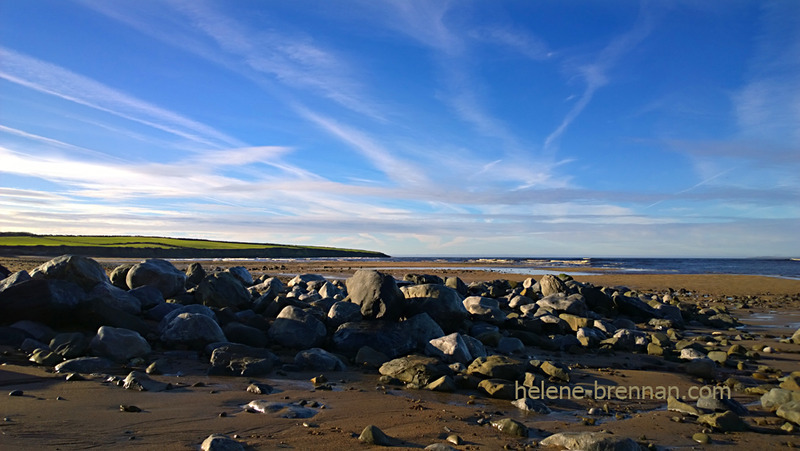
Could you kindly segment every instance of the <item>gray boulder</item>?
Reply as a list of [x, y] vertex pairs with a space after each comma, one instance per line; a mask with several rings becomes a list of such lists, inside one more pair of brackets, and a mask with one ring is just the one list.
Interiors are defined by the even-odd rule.
[[304, 349], [321, 346], [325, 340], [327, 331], [324, 324], [313, 315], [295, 306], [289, 305], [283, 308], [270, 328], [268, 332], [270, 338], [280, 344], [287, 347], [298, 349]]
[[392, 358], [407, 354], [416, 350], [422, 350], [429, 340], [445, 335], [442, 329], [427, 314], [423, 313], [398, 323], [385, 321], [364, 321], [345, 323], [338, 328], [332, 338], [334, 349], [348, 356], [354, 356], [363, 346], [368, 346]]
[[783, 404], [777, 409], [776, 414], [777, 416], [794, 423], [800, 426], [800, 401], [793, 401]]
[[800, 392], [779, 388], [774, 388], [760, 397], [761, 406], [765, 409], [772, 411], [774, 411], [783, 404], [794, 401], [800, 401]]
[[162, 294], [166, 298], [170, 298], [184, 291], [186, 279], [186, 275], [169, 262], [161, 259], [149, 259], [133, 266], [128, 272], [126, 280], [129, 288], [132, 289], [142, 286], [148, 285], [156, 287]]
[[206, 345], [210, 343], [227, 341], [227, 340], [220, 326], [211, 318], [202, 314], [190, 313], [180, 313], [169, 321], [161, 332], [161, 340], [169, 345], [175, 345], [186, 346], [195, 349], [201, 349]]
[[467, 365], [473, 359], [465, 342], [459, 333], [453, 333], [448, 335], [430, 340], [425, 347], [425, 353], [430, 356], [436, 357], [445, 362], [450, 363], [460, 362]]
[[121, 289], [125, 290], [129, 289], [127, 282], [127, 275], [130, 270], [135, 264], [124, 264], [118, 266], [113, 269], [109, 275], [109, 277], [111, 284]]
[[158, 289], [152, 286], [142, 286], [128, 291], [129, 294], [135, 297], [139, 300], [142, 310], [147, 310], [164, 303], [165, 301], [164, 297]]
[[360, 306], [363, 318], [372, 319], [397, 320], [405, 309], [405, 298], [402, 292], [398, 287], [394, 278], [390, 275], [371, 270], [357, 270], [354, 275], [346, 280], [348, 296], [347, 300]]
[[791, 337], [791, 341], [796, 344], [800, 344], [800, 329], [794, 332], [794, 333]]
[[151, 348], [148, 342], [136, 331], [106, 326], [103, 326], [98, 329], [96, 336], [90, 341], [90, 347], [94, 354], [101, 357], [104, 357], [116, 362], [126, 362], [135, 357], [144, 357], [151, 353]]
[[543, 296], [548, 296], [552, 294], [561, 293], [566, 293], [568, 289], [567, 285], [560, 279], [556, 276], [551, 274], [546, 274], [538, 281], [539, 289]]
[[484, 320], [492, 322], [500, 322], [505, 321], [506, 317], [505, 313], [500, 309], [498, 301], [496, 299], [480, 296], [469, 296], [463, 300], [463, 305], [467, 312]]
[[325, 372], [336, 371], [344, 371], [346, 368], [345, 364], [335, 355], [321, 348], [311, 348], [297, 353], [294, 359], [295, 364], [302, 369]]
[[205, 270], [200, 263], [196, 262], [192, 262], [188, 267], [186, 271], [186, 287], [193, 287], [199, 285], [207, 275]]
[[558, 292], [547, 295], [535, 303], [539, 308], [548, 311], [559, 313], [566, 313], [582, 317], [585, 317], [587, 313], [587, 306], [584, 297], [579, 294], [575, 294], [568, 296], [562, 292]]
[[212, 434], [203, 441], [200, 447], [201, 451], [244, 451], [245, 449], [241, 443], [223, 434]]
[[251, 295], [239, 279], [229, 272], [220, 272], [209, 275], [201, 282], [197, 288], [196, 295], [199, 302], [207, 306], [221, 308], [227, 307], [240, 308], [246, 308], [251, 301]]
[[409, 316], [425, 312], [447, 332], [454, 332], [462, 327], [469, 314], [463, 303], [461, 295], [455, 290], [440, 284], [426, 284], [422, 285], [405, 286], [401, 290], [406, 298], [406, 311]]
[[90, 341], [84, 334], [77, 332], [72, 333], [62, 333], [53, 337], [49, 344], [49, 348], [54, 352], [60, 355], [66, 359], [73, 359], [85, 355], [90, 347]]
[[483, 378], [514, 380], [518, 380], [524, 374], [527, 363], [508, 357], [499, 355], [490, 355], [490, 356], [477, 358], [467, 367], [467, 374], [474, 375]]
[[256, 348], [239, 344], [224, 344], [212, 349], [210, 361], [211, 365], [210, 374], [232, 375], [236, 376], [253, 377], [258, 377], [269, 373], [276, 366], [280, 363], [280, 359], [268, 350], [261, 348]]
[[231, 273], [237, 279], [246, 287], [252, 286], [255, 283], [253, 278], [249, 271], [243, 266], [236, 266], [228, 269], [227, 272]]
[[[217, 317], [213, 310], [206, 306], [198, 304], [188, 304], [190, 305], [180, 306], [166, 313], [159, 323], [159, 331], [162, 332], [166, 329], [170, 322], [176, 318], [179, 314], [186, 313], [200, 314], [208, 317], [217, 323]], [[174, 304], [166, 304], [170, 306]]]
[[327, 316], [328, 320], [327, 321], [328, 326], [335, 329], [345, 323], [362, 320], [361, 310], [360, 306], [351, 302], [343, 301], [338, 301], [333, 304], [329, 310]]
[[115, 286], [108, 282], [103, 282], [96, 285], [87, 296], [90, 301], [95, 299], [113, 308], [135, 315], [141, 313], [142, 308], [140, 299], [126, 291]]
[[302, 274], [296, 276], [287, 283], [288, 287], [300, 286], [304, 288], [310, 283], [315, 282], [321, 282], [323, 283], [327, 281], [324, 276], [316, 274]]
[[72, 312], [85, 297], [85, 292], [75, 283], [65, 280], [36, 278], [13, 284], [0, 293], [0, 316], [3, 322], [12, 322], [20, 320], [31, 320], [51, 325], [65, 322], [69, 319]]
[[145, 373], [135, 371], [131, 371], [123, 381], [123, 388], [130, 390], [140, 391], [159, 392], [168, 390], [172, 388], [171, 384], [160, 382], [152, 379]]
[[85, 290], [90, 290], [97, 284], [101, 282], [110, 282], [105, 272], [99, 263], [93, 259], [81, 256], [71, 255], [65, 255], [53, 259], [33, 270], [30, 274], [33, 279], [52, 279], [68, 281], [76, 284]]
[[266, 333], [255, 327], [249, 326], [235, 321], [227, 324], [222, 328], [225, 335], [231, 342], [243, 344], [255, 347], [266, 347], [268, 343], [268, 339]]

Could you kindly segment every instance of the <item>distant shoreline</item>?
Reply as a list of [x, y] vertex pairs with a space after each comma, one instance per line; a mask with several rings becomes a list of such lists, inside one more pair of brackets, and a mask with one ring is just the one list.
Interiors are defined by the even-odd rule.
[[11, 257], [38, 256], [53, 257], [67, 254], [80, 255], [90, 257], [121, 258], [183, 258], [187, 259], [198, 258], [308, 258], [331, 257], [361, 257], [388, 258], [388, 256], [378, 252], [317, 248], [289, 247], [282, 247], [278, 246], [260, 249], [176, 249], [137, 247], [54, 246], [0, 246], [0, 256]]

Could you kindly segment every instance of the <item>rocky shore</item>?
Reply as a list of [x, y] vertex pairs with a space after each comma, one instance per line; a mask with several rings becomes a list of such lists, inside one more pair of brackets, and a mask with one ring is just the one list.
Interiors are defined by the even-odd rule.
[[379, 268], [336, 262], [251, 266], [214, 262], [178, 264], [158, 259], [121, 263], [65, 255], [45, 262], [5, 259], [0, 267], [0, 384], [9, 395], [0, 407], [0, 445], [3, 449], [117, 447], [151, 449], [339, 449], [381, 447], [443, 449], [603, 449], [628, 450], [724, 445], [727, 450], [800, 446], [800, 281], [742, 276], [674, 276], [670, 278], [606, 275], [571, 277], [564, 275], [498, 277], [488, 272]]

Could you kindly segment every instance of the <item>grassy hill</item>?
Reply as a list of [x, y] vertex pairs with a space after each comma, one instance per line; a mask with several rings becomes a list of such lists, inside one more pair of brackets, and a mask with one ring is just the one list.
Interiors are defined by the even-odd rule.
[[379, 252], [361, 250], [313, 246], [300, 246], [263, 243], [251, 243], [182, 238], [135, 236], [52, 235], [41, 235], [13, 232], [1, 232], [0, 237], [0, 255], [30, 255], [53, 256], [65, 254], [76, 254], [100, 257], [136, 257], [183, 258], [281, 258], [346, 257], [388, 257]]

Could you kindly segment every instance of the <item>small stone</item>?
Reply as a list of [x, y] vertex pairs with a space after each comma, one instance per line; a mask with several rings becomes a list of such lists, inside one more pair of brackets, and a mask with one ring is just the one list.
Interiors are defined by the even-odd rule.
[[250, 393], [257, 394], [268, 394], [272, 393], [273, 389], [270, 385], [261, 383], [252, 383], [247, 387], [246, 391]]
[[524, 437], [528, 437], [528, 428], [523, 424], [517, 421], [510, 418], [503, 418], [503, 419], [492, 421], [491, 425], [496, 428], [500, 431], [507, 434], [515, 436]]
[[795, 433], [798, 431], [798, 427], [789, 422], [785, 422], [781, 427], [781, 430], [791, 434]]
[[692, 437], [693, 440], [698, 443], [703, 444], [707, 444], [711, 443], [711, 439], [709, 435], [704, 433], [695, 433]]
[[9, 392], [9, 396], [23, 396], [24, 394], [25, 393], [21, 390], [12, 390], [14, 391]]
[[125, 412], [134, 412], [134, 413], [138, 412], [142, 412], [142, 409], [137, 406], [133, 405], [120, 405], [120, 411]]
[[234, 434], [233, 439], [221, 434], [212, 434], [204, 440], [200, 447], [201, 451], [244, 451], [243, 445], [235, 440], [239, 436]]
[[462, 445], [464, 442], [462, 438], [459, 435], [455, 434], [451, 434], [445, 439], [449, 442], [455, 445]]
[[731, 411], [725, 411], [727, 412], [704, 415], [699, 416], [697, 420], [699, 424], [705, 424], [715, 429], [725, 432], [745, 431], [749, 430], [749, 426], [737, 415]]

